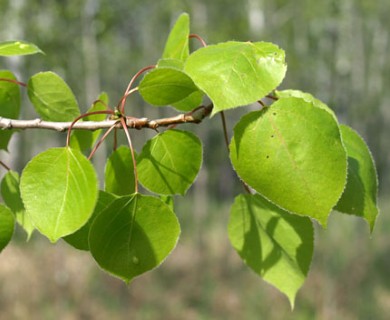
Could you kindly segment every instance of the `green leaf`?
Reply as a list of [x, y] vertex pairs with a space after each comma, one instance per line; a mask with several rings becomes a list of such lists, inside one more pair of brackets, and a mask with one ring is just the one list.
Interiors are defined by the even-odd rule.
[[145, 101], [156, 106], [163, 106], [172, 104], [182, 100], [194, 92], [199, 91], [190, 77], [180, 70], [173, 68], [163, 67], [165, 68], [157, 68], [145, 75], [139, 86], [139, 91]]
[[14, 217], [10, 209], [5, 206], [1, 204], [0, 205], [0, 252], [5, 248], [11, 239], [14, 231]]
[[249, 104], [261, 99], [279, 85], [285, 76], [286, 68], [284, 51], [280, 49], [274, 44], [263, 42], [234, 42], [232, 41], [202, 48], [191, 54], [186, 62], [184, 70], [201, 90], [207, 94], [214, 104], [212, 115], [223, 110]]
[[133, 278], [160, 265], [174, 248], [177, 242], [180, 232], [180, 227], [174, 212], [159, 199], [149, 196], [134, 194], [134, 195], [122, 197], [116, 200], [96, 217], [90, 229], [89, 240], [90, 250], [94, 258], [101, 267], [108, 272], [122, 279], [126, 282], [130, 282]]
[[20, 189], [20, 179], [18, 173], [13, 171], [8, 171], [4, 177], [1, 183], [1, 194], [5, 203], [11, 210], [16, 218], [16, 220], [20, 226], [24, 229], [27, 234], [27, 240], [29, 240], [34, 230], [34, 227], [29, 216], [26, 212], [21, 198]]
[[188, 58], [189, 54], [189, 15], [185, 13], [180, 15], [170, 33], [165, 46], [163, 54], [163, 58], [176, 59], [184, 61]]
[[21, 178], [20, 187], [23, 202], [28, 213], [35, 227], [53, 243], [63, 236], [73, 233], [84, 225], [88, 221], [92, 214], [95, 206], [98, 194], [98, 180], [94, 169], [91, 163], [83, 156], [79, 150], [72, 149], [68, 148], [52, 148], [45, 151], [34, 157], [27, 165], [23, 171]]
[[80, 115], [79, 106], [69, 86], [56, 74], [52, 72], [42, 72], [36, 74], [29, 79], [27, 89], [28, 87], [28, 95], [37, 113], [41, 116], [43, 120], [59, 122], [64, 121], [71, 121]]
[[304, 282], [310, 268], [313, 252], [314, 229], [309, 218], [289, 214], [258, 195], [239, 195], [232, 206], [228, 229], [229, 238], [233, 246], [245, 263], [266, 281], [270, 283], [287, 296], [293, 309], [296, 293]]
[[111, 154], [107, 161], [105, 169], [105, 191], [112, 193], [116, 195], [127, 195], [135, 193], [135, 185], [134, 168], [130, 149], [125, 146], [121, 146]]
[[5, 42], [0, 42], [0, 56], [8, 56], [27, 55], [39, 53], [43, 53], [37, 46], [31, 43], [23, 41], [7, 41]]
[[[16, 119], [19, 117], [21, 100], [20, 91], [19, 86], [15, 83], [10, 82], [6, 81], [0, 81], [0, 117], [3, 117], [12, 119]], [[16, 131], [12, 130], [0, 130], [0, 150], [7, 150], [8, 144], [12, 134]], [[7, 70], [0, 70], [0, 78], [13, 80], [17, 80], [13, 73]]]
[[[74, 130], [71, 135], [70, 144], [70, 148], [78, 149], [83, 152], [92, 149], [94, 145], [98, 139], [102, 131], [102, 130], [89, 131], [87, 130]], [[105, 103], [99, 102], [94, 103], [88, 110], [87, 113], [107, 110], [108, 100], [108, 95], [104, 92], [99, 95], [98, 99]], [[82, 121], [102, 121], [106, 119], [107, 115], [105, 114], [98, 114], [94, 115], [90, 115], [82, 119]]]
[[368, 147], [362, 138], [353, 130], [347, 126], [343, 125], [340, 126], [343, 142], [347, 152], [348, 158], [348, 173], [347, 184], [343, 194], [335, 209], [341, 212], [362, 217], [368, 221], [372, 233], [376, 219], [379, 212], [377, 205], [377, 200], [378, 186], [377, 175], [374, 162]]
[[199, 91], [196, 91], [191, 94], [182, 100], [178, 102], [172, 104], [173, 107], [178, 110], [183, 111], [191, 111], [202, 104], [203, 92]]
[[177, 194], [184, 195], [195, 179], [199, 171], [202, 160], [202, 148], [200, 140], [193, 134], [189, 132], [176, 130], [167, 130], [147, 142], [138, 158], [138, 178], [142, 185], [149, 190], [158, 194], [170, 195]]
[[346, 153], [341, 140], [338, 124], [330, 113], [299, 98], [285, 98], [279, 100], [269, 107], [246, 115], [241, 119], [234, 129], [234, 135], [230, 147], [230, 157], [233, 165], [239, 176], [259, 193], [285, 210], [302, 215], [307, 215], [318, 220], [322, 225], [326, 226], [328, 215], [339, 199], [345, 186], [347, 173], [347, 160]]
[[182, 60], [176, 59], [160, 59], [157, 64], [158, 69], [159, 68], [163, 68], [166, 67], [176, 69], [182, 71], [184, 68], [184, 63]]
[[90, 228], [95, 218], [103, 211], [110, 206], [113, 201], [118, 198], [114, 195], [103, 191], [99, 191], [99, 196], [95, 208], [91, 217], [85, 225], [74, 233], [64, 237], [63, 238], [67, 243], [79, 250], [89, 251], [89, 240], [88, 240]]

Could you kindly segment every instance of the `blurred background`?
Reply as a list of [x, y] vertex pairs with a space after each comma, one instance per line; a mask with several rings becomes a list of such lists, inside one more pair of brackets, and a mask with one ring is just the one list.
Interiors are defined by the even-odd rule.
[[[352, 319], [387, 319], [390, 312], [390, 227], [388, 194], [390, 187], [390, 62], [388, 53], [390, 49], [390, 5], [388, 0], [295, 0], [213, 0], [158, 1], [146, 0], [0, 0], [0, 40], [23, 39], [37, 44], [47, 54], [0, 60], [0, 68], [13, 70], [20, 80], [26, 82], [30, 76], [39, 71], [53, 70], [62, 76], [73, 90], [84, 112], [102, 91], [108, 92], [111, 106], [116, 105], [131, 78], [140, 68], [155, 63], [162, 53], [165, 40], [175, 20], [184, 11], [190, 14], [192, 32], [199, 34], [210, 44], [232, 40], [271, 41], [286, 50], [288, 72], [281, 88], [299, 89], [311, 93], [334, 109], [342, 123], [352, 126], [364, 137], [374, 156], [379, 174], [381, 211], [374, 234], [370, 236], [368, 227], [363, 220], [337, 213], [331, 215], [328, 230], [316, 229], [315, 255], [309, 275], [297, 297], [295, 310], [291, 312], [287, 299], [259, 278], [243, 264], [229, 244], [226, 229], [230, 206], [240, 189], [227, 157], [219, 116], [198, 125], [189, 125], [184, 128], [197, 132], [204, 144], [204, 165], [196, 182], [186, 197], [176, 199], [176, 210], [182, 226], [182, 234], [178, 246], [161, 267], [138, 278], [129, 286], [103, 273], [87, 253], [77, 251], [63, 242], [53, 245], [35, 232], [28, 244], [22, 231], [18, 230], [11, 243], [0, 255], [0, 319]], [[0, 158], [19, 173], [32, 156], [51, 146], [64, 146], [65, 134], [31, 130], [13, 135], [8, 153], [0, 150]], [[129, 99], [126, 112], [130, 115], [155, 118], [176, 114], [173, 109], [148, 107], [135, 95]], [[96, 167], [101, 173], [111, 146], [108, 142], [95, 156]], [[155, 132], [143, 130], [133, 134], [138, 150]], [[32, 119], [37, 117], [27, 100], [22, 109], [22, 119]], [[230, 131], [244, 110], [227, 112]], [[192, 42], [194, 50], [199, 46]]]

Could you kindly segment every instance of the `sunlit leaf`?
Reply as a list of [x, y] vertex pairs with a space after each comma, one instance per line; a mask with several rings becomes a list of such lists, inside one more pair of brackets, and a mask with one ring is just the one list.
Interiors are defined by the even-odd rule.
[[190, 55], [186, 62], [184, 70], [201, 90], [207, 94], [214, 104], [213, 114], [223, 110], [249, 104], [259, 100], [269, 93], [279, 85], [285, 76], [286, 68], [284, 51], [280, 49], [274, 44], [263, 42], [235, 42], [231, 41], [214, 45], [199, 49]]
[[8, 56], [27, 55], [39, 53], [43, 53], [37, 46], [31, 43], [24, 41], [7, 41], [5, 42], [0, 42], [0, 56]]
[[[71, 135], [70, 143], [70, 147], [81, 150], [83, 152], [92, 149], [94, 145], [98, 139], [100, 135], [102, 130], [88, 131], [90, 130], [74, 130]], [[93, 104], [87, 112], [88, 113], [99, 111], [103, 111], [107, 109], [108, 101], [108, 95], [104, 92], [99, 95], [98, 100], [103, 102], [97, 102]], [[82, 119], [81, 121], [102, 121], [106, 119], [107, 115], [105, 114], [98, 114], [94, 115], [90, 115]]]
[[372, 233], [376, 219], [379, 212], [377, 205], [378, 184], [375, 166], [372, 156], [364, 140], [353, 130], [345, 125], [340, 126], [343, 142], [347, 152], [348, 158], [348, 175], [347, 184], [343, 194], [335, 209], [341, 212], [363, 217], [369, 224]]
[[112, 193], [116, 195], [127, 195], [135, 193], [135, 182], [133, 161], [129, 147], [121, 146], [113, 152], [107, 160], [105, 171], [105, 191]]
[[0, 205], [0, 252], [5, 248], [11, 239], [14, 231], [14, 217], [10, 209], [5, 206], [1, 204]]
[[[20, 88], [16, 83], [0, 80], [0, 117], [15, 119], [19, 118], [21, 100], [20, 93]], [[7, 150], [8, 143], [11, 137], [15, 130], [0, 130], [0, 150]], [[0, 70], [0, 78], [4, 79], [17, 80], [13, 73], [7, 70]]]
[[170, 33], [164, 48], [163, 57], [165, 59], [169, 58], [171, 59], [186, 60], [189, 55], [189, 15], [185, 13], [180, 15]]
[[287, 296], [293, 308], [296, 294], [304, 282], [308, 273], [313, 253], [314, 230], [309, 218], [289, 214], [258, 195], [238, 195], [232, 208], [228, 228], [229, 238], [233, 246], [247, 265], [266, 281], [270, 283]]
[[118, 199], [98, 215], [92, 224], [89, 235], [90, 250], [94, 258], [101, 267], [108, 272], [122, 279], [126, 282], [130, 282], [133, 278], [158, 266], [166, 258], [176, 245], [180, 232], [180, 227], [177, 218], [170, 208], [157, 198], [136, 194], [129, 196], [125, 196]]
[[66, 235], [73, 233], [84, 225], [92, 215], [98, 195], [98, 180], [94, 169], [91, 163], [83, 156], [79, 150], [67, 148], [51, 148], [34, 157], [27, 165], [22, 173], [20, 185], [21, 195], [27, 211], [30, 216], [33, 223], [38, 230], [53, 242]]
[[20, 179], [18, 173], [13, 171], [8, 171], [4, 177], [1, 183], [1, 194], [5, 203], [11, 210], [16, 218], [16, 220], [20, 226], [24, 229], [27, 234], [27, 240], [30, 238], [34, 230], [34, 227], [29, 216], [26, 212], [21, 197], [19, 185], [20, 185]]
[[60, 122], [63, 121], [71, 121], [75, 118], [80, 115], [78, 104], [71, 90], [61, 77], [52, 72], [40, 72], [31, 77], [28, 82], [28, 95], [37, 113], [41, 116], [43, 120]]
[[241, 119], [234, 129], [234, 137], [230, 146], [230, 157], [234, 167], [241, 178], [263, 196], [288, 211], [302, 215], [307, 215], [316, 219], [324, 226], [326, 226], [328, 215], [339, 199], [344, 189], [347, 173], [347, 156], [341, 140], [340, 131], [337, 123], [332, 115], [323, 109], [314, 107], [311, 103], [299, 98], [285, 98], [279, 100], [269, 107], [262, 110], [249, 113]]
[[156, 106], [163, 106], [176, 103], [182, 100], [198, 90], [191, 78], [183, 72], [177, 69], [165, 67], [163, 68], [157, 68], [148, 73], [141, 82], [139, 86], [139, 91], [145, 101]]
[[138, 158], [138, 171], [139, 181], [149, 190], [156, 193], [168, 195], [179, 194], [184, 195], [195, 179], [199, 171], [202, 160], [202, 148], [200, 140], [193, 134], [189, 132], [176, 130], [167, 130], [147, 142]]
[[91, 217], [85, 225], [74, 233], [64, 237], [63, 238], [67, 243], [80, 250], [89, 251], [89, 240], [88, 240], [90, 228], [95, 218], [110, 205], [113, 201], [118, 198], [114, 195], [100, 190], [97, 202], [95, 208]]

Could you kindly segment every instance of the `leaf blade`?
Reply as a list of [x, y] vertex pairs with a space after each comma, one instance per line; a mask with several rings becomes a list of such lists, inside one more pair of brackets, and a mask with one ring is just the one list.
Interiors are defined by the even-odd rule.
[[10, 209], [5, 206], [2, 204], [0, 204], [0, 252], [7, 246], [11, 239], [14, 231], [14, 217]]
[[42, 53], [43, 55], [43, 51], [33, 44], [25, 41], [7, 41], [3, 42], [0, 42], [0, 56], [12, 56], [25, 55], [29, 55], [38, 53]]

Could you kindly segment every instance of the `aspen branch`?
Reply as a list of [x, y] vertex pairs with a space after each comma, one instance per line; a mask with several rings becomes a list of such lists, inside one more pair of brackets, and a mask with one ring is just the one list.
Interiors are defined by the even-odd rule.
[[[207, 106], [201, 106], [187, 113], [180, 114], [176, 116], [152, 120], [145, 118], [125, 117], [127, 127], [131, 129], [140, 129], [144, 128], [157, 129], [157, 128], [186, 123], [199, 123], [212, 112], [213, 105], [209, 105]], [[11, 129], [17, 129], [21, 130], [32, 129], [44, 129], [62, 132], [68, 130], [72, 122], [58, 122], [44, 121], [40, 119], [26, 120], [19, 120], [0, 117], [0, 129], [4, 130]], [[105, 120], [101, 121], [79, 121], [73, 125], [72, 129], [93, 131], [100, 129], [106, 129], [116, 124], [117, 128], [122, 128], [122, 123], [118, 120]]]

